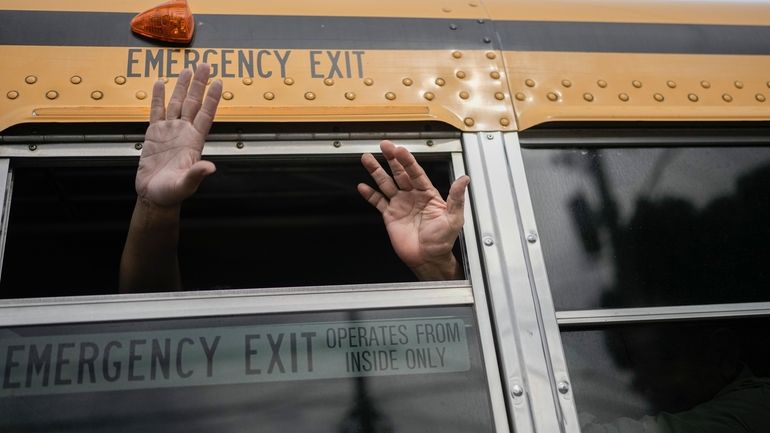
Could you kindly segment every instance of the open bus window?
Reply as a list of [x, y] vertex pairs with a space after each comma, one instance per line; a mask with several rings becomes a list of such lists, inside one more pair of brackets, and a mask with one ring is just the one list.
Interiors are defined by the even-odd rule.
[[[284, 158], [216, 159], [217, 172], [205, 180], [197, 193], [183, 204], [179, 251], [184, 290], [374, 283], [414, 281], [415, 277], [393, 252], [380, 214], [361, 198], [355, 187], [360, 182], [372, 182], [356, 156], [346, 158], [308, 157], [289, 159]], [[17, 298], [116, 293], [119, 261], [136, 196], [134, 191], [135, 161], [123, 164], [92, 162], [86, 165], [48, 163], [13, 166], [14, 186], [0, 289], [4, 298]], [[445, 196], [450, 184], [450, 164], [447, 159], [421, 158], [421, 163], [438, 190]]]
[[160, 432], [268, 432], [308, 431], [329, 433], [494, 432], [477, 328], [471, 306], [378, 310], [102, 323], [5, 328], [0, 333], [0, 372], [4, 372], [0, 389], [0, 431]]

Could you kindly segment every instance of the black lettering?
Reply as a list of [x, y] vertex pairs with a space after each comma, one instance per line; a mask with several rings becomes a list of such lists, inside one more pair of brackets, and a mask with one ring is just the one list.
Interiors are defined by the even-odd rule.
[[207, 377], [211, 377], [213, 373], [213, 358], [217, 348], [221, 336], [216, 336], [213, 342], [212, 346], [208, 346], [207, 342], [205, 337], [200, 337], [200, 340], [207, 359]]
[[31, 386], [33, 370], [35, 374], [39, 374], [43, 372], [42, 386], [48, 386], [51, 362], [52, 344], [46, 344], [41, 357], [36, 345], [32, 344], [29, 349], [26, 380], [25, 386], [28, 388]]
[[62, 377], [63, 367], [71, 362], [64, 355], [64, 351], [69, 348], [74, 348], [76, 343], [61, 343], [57, 345], [56, 365], [55, 368], [54, 385], [68, 385], [72, 383], [72, 379], [65, 379]]
[[363, 78], [364, 75], [363, 70], [363, 62], [362, 58], [365, 53], [365, 51], [353, 51], [353, 54], [356, 56], [358, 69], [358, 78]]
[[184, 371], [182, 367], [182, 352], [184, 344], [194, 345], [194, 341], [192, 339], [185, 337], [178, 342], [176, 354], [176, 370], [179, 377], [183, 378], [187, 378], [193, 375], [193, 370]]
[[178, 49], [167, 49], [166, 56], [166, 76], [171, 78], [175, 78], [179, 76], [179, 74], [172, 71], [176, 68], [172, 67], [179, 62], [174, 58], [173, 53], [177, 53], [181, 51]]
[[[245, 77], [243, 76], [254, 77], [254, 67], [253, 50], [238, 50], [238, 73], [239, 77]], [[260, 61], [258, 56], [258, 62], [257, 66], [260, 67]], [[248, 58], [246, 57], [246, 53], [248, 53]], [[245, 70], [246, 74], [243, 74]]]
[[146, 339], [136, 340], [131, 339], [129, 343], [128, 373], [128, 381], [140, 381], [145, 379], [144, 375], [134, 375], [134, 365], [136, 361], [140, 361], [142, 359], [142, 355], [136, 353], [136, 347], [146, 344]]
[[316, 66], [321, 64], [320, 60], [316, 60], [315, 56], [322, 53], [322, 51], [311, 51], [309, 52], [310, 56], [311, 76], [313, 78], [324, 78], [324, 74], [316, 73]]
[[337, 347], [338, 343], [337, 340], [337, 335], [334, 329], [332, 328], [328, 328], [326, 334], [326, 344], [328, 348], [333, 348]]
[[460, 328], [458, 323], [453, 323], [455, 324], [447, 324], [448, 332], [448, 337], [449, 341], [453, 342], [457, 342], [461, 340]]
[[272, 354], [268, 370], [268, 374], [272, 373], [274, 366], [278, 367], [281, 373], [284, 373], [285, 371], [283, 364], [280, 357], [280, 346], [281, 346], [284, 334], [280, 333], [278, 337], [277, 341], [274, 341], [271, 334], [267, 334], [268, 340], [272, 353]]
[[245, 335], [245, 344], [246, 348], [245, 357], [245, 374], [261, 374], [261, 370], [257, 368], [252, 368], [251, 363], [251, 356], [257, 354], [257, 349], [252, 349], [251, 345], [251, 341], [256, 339], [260, 339], [260, 334], [255, 334], [251, 335]]
[[263, 62], [262, 58], [265, 54], [269, 56], [271, 55], [270, 51], [266, 50], [259, 50], [257, 54], [257, 71], [260, 77], [264, 78], [268, 78], [272, 75], [272, 71], [268, 70], [266, 73], [263, 69]]
[[316, 336], [316, 332], [304, 332], [299, 334], [306, 339], [307, 362], [308, 368], [308, 372], [313, 372], [312, 343], [311, 339]]
[[209, 61], [209, 55], [217, 55], [217, 51], [212, 49], [208, 49], [203, 52], [203, 55], [202, 62], [205, 63], [209, 64], [211, 67], [211, 72], [210, 77], [217, 77], [218, 75], [218, 65]]
[[188, 69], [192, 68], [194, 71], [197, 67], [197, 64], [201, 55], [195, 50], [185, 49], [184, 54], [184, 69]]
[[290, 350], [291, 372], [298, 372], [297, 351], [297, 342], [296, 335], [293, 331], [290, 335]]
[[291, 53], [291, 50], [289, 50], [285, 51], [285, 56], [281, 58], [280, 51], [276, 50], [272, 50], [275, 55], [280, 65], [281, 73], [281, 78], [286, 78], [286, 65], [288, 61], [289, 57]]
[[103, 375], [105, 379], [109, 382], [113, 382], [117, 380], [120, 376], [122, 364], [118, 361], [114, 362], [115, 371], [114, 375], [109, 375], [109, 360], [111, 351], [113, 347], [118, 348], [118, 349], [122, 348], [122, 344], [117, 341], [111, 341], [104, 347], [103, 370]]
[[157, 376], [157, 370], [159, 366], [165, 380], [170, 378], [170, 344], [171, 342], [169, 338], [165, 338], [163, 348], [161, 348], [159, 341], [153, 338], [151, 356], [151, 380], [155, 380]]
[[221, 59], [222, 69], [221, 78], [232, 78], [236, 76], [232, 73], [227, 73], [227, 66], [232, 64], [232, 60], [227, 57], [235, 52], [231, 49], [222, 49], [221, 52]]
[[398, 326], [398, 330], [401, 335], [399, 339], [399, 344], [407, 344], [408, 342], [408, 336], [406, 332], [407, 330], [407, 326], [403, 324], [402, 324]]
[[[90, 342], [81, 342], [80, 345], [78, 367], [78, 376], [77, 383], [82, 385], [84, 374], [84, 367], [88, 365], [88, 368], [90, 383], [96, 383], [95, 368], [94, 363], [98, 356], [99, 352], [99, 348], [97, 344]], [[90, 355], [86, 353], [86, 349], [90, 349]]]
[[13, 360], [13, 354], [15, 351], [24, 350], [25, 346], [21, 345], [10, 345], [7, 349], [3, 380], [3, 389], [11, 389], [20, 388], [21, 384], [17, 382], [11, 382], [12, 369], [15, 367], [20, 366], [20, 363]]
[[345, 60], [346, 72], [346, 76], [347, 78], [351, 78], [351, 72], [350, 57], [350, 53], [349, 51], [345, 51]]
[[127, 77], [132, 78], [137, 77], [141, 77], [141, 74], [137, 72], [133, 72], [133, 65], [138, 64], [139, 60], [134, 58], [134, 56], [142, 51], [141, 49], [135, 49], [128, 49], [127, 73]]
[[327, 78], [334, 78], [335, 74], [342, 78], [343, 76], [338, 64], [341, 53], [340, 51], [333, 52], [329, 51], [326, 51], [328, 57], [331, 63], [330, 64], [329, 74], [328, 74]]
[[157, 70], [157, 76], [162, 78], [163, 74], [163, 70], [164, 66], [163, 61], [163, 50], [158, 50], [153, 57], [153, 50], [147, 49], [145, 52], [145, 77], [151, 77], [150, 70]]
[[440, 347], [435, 349], [439, 357], [440, 365], [442, 367], [446, 366], [445, 365], [445, 361], [444, 361], [446, 349], [446, 347]]

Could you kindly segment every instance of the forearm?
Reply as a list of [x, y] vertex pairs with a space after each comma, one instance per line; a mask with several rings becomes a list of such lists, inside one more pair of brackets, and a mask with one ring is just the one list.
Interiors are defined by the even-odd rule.
[[423, 264], [416, 266], [409, 267], [413, 271], [420, 281], [431, 281], [454, 280], [458, 280], [463, 278], [463, 270], [460, 262], [455, 257], [451, 252], [447, 256], [437, 259], [432, 260]]
[[137, 199], [130, 225], [120, 264], [119, 291], [123, 293], [179, 290], [181, 286], [177, 250], [179, 235], [180, 206], [159, 207], [141, 199]]

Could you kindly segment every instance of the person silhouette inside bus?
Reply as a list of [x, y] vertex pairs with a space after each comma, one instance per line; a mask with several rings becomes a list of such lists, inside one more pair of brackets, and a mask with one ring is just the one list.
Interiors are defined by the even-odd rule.
[[[206, 91], [210, 67], [201, 63], [194, 73], [190, 70], [182, 71], [167, 106], [165, 102], [165, 90], [162, 80], [155, 83], [151, 102], [150, 125], [146, 133], [135, 181], [137, 198], [120, 264], [119, 288], [122, 293], [181, 289], [181, 282], [177, 252], [181, 203], [194, 194], [204, 178], [215, 172], [214, 163], [201, 159], [204, 142], [213, 121], [222, 92], [222, 82], [216, 79]], [[462, 269], [452, 250], [464, 222], [464, 194], [470, 180], [466, 175], [452, 183], [446, 202], [441, 196], [410, 152], [385, 140], [379, 145], [393, 175], [388, 174], [371, 154], [364, 154], [360, 159], [379, 189], [361, 183], [357, 187], [360, 195], [381, 213], [392, 245], [399, 258], [422, 280], [458, 279], [462, 277]]]

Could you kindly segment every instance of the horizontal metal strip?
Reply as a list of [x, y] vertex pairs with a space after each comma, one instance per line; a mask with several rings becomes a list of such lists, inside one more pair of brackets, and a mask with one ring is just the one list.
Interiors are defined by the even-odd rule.
[[204, 317], [271, 313], [329, 311], [356, 309], [395, 308], [416, 306], [467, 305], [473, 303], [472, 291], [468, 281], [452, 281], [437, 283], [400, 283], [367, 285], [235, 290], [126, 295], [119, 295], [29, 299], [0, 301], [0, 327], [66, 323], [80, 323], [127, 320], [142, 320], [189, 317]]
[[637, 308], [605, 309], [593, 310], [561, 311], [556, 313], [557, 323], [563, 328], [579, 326], [649, 322], [661, 322], [706, 319], [721, 319], [743, 317], [753, 317], [770, 316], [770, 302], [759, 302], [757, 303], [745, 303], [677, 306]]
[[630, 130], [619, 129], [599, 128], [588, 130], [573, 130], [569, 129], [548, 131], [530, 131], [519, 135], [522, 147], [528, 148], [545, 147], [577, 147], [588, 146], [621, 147], [645, 145], [652, 146], [689, 146], [748, 145], [770, 145], [770, 128], [756, 128], [739, 130], [726, 128], [705, 128], [671, 131], [656, 131], [652, 128], [647, 130], [636, 129]]
[[[526, 21], [502, 21], [399, 18], [231, 15], [195, 15], [197, 26], [192, 48], [371, 49], [416, 50], [441, 49], [502, 49], [512, 51], [621, 52], [640, 53], [743, 54], [750, 55], [770, 54], [770, 26], [580, 22]], [[20, 11], [0, 11], [0, 45], [147, 47], [160, 45], [134, 35], [129, 30], [129, 23], [134, 14], [93, 12]]]
[[[289, 155], [358, 155], [369, 152], [374, 153], [380, 152], [378, 140], [346, 140], [280, 141], [276, 142], [243, 140], [223, 141], [207, 141], [203, 152], [204, 156]], [[8, 144], [0, 145], [0, 158], [39, 158], [62, 157], [136, 157], [140, 155], [142, 139], [124, 142], [72, 142], [38, 144], [34, 142], [27, 144]], [[397, 144], [406, 148], [415, 153], [448, 153], [461, 151], [462, 147], [459, 139], [432, 139], [428, 140], [398, 139]]]

